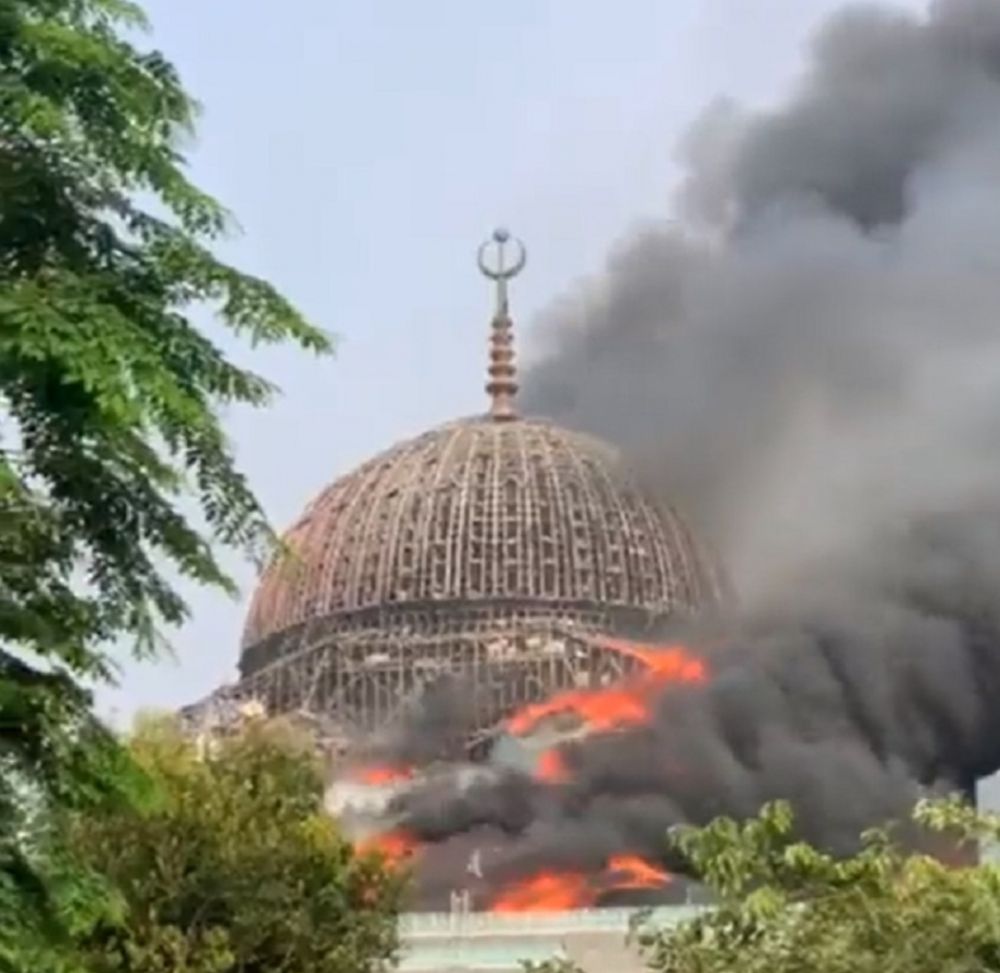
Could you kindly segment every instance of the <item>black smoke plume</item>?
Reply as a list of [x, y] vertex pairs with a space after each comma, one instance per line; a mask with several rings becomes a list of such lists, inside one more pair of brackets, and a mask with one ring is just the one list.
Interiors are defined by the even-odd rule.
[[662, 858], [665, 830], [670, 824], [754, 813], [766, 799], [790, 798], [806, 836], [834, 849], [848, 849], [862, 828], [903, 813], [919, 794], [963, 787], [1000, 767], [1000, 4], [995, 0], [937, 0], [922, 16], [874, 5], [845, 8], [818, 31], [806, 73], [781, 109], [759, 114], [719, 101], [696, 122], [680, 149], [685, 171], [671, 224], [648, 226], [616, 246], [602, 272], [543, 316], [536, 362], [525, 379], [525, 408], [617, 442], [654, 488], [685, 511], [720, 554], [741, 597], [727, 640], [708, 654], [714, 677], [705, 687], [665, 692], [652, 726], [564, 745], [571, 783], [551, 788], [510, 769], [472, 783], [439, 781], [398, 798], [393, 810], [408, 829], [443, 849], [482, 838], [493, 886], [543, 868], [598, 866], [609, 855], [627, 849]]
[[525, 381], [525, 408], [604, 436], [642, 460], [653, 484], [684, 508], [720, 550], [745, 600], [783, 594], [787, 580], [832, 550], [863, 552], [873, 528], [929, 511], [962, 509], [969, 494], [994, 490], [1000, 482], [993, 449], [1000, 398], [1000, 287], [1000, 5], [990, 0], [941, 0], [923, 18], [871, 5], [850, 7], [834, 17], [816, 34], [809, 66], [794, 96], [778, 111], [755, 115], [727, 102], [714, 105], [696, 122], [680, 150], [686, 173], [678, 193], [676, 222], [649, 226], [615, 247], [604, 272], [543, 316], [539, 359]]
[[[749, 614], [732, 622], [737, 628], [725, 644], [706, 652], [714, 676], [705, 686], [664, 691], [652, 725], [564, 744], [561, 753], [570, 773], [567, 785], [551, 786], [511, 769], [470, 782], [442, 777], [398, 798], [393, 809], [406, 829], [431, 845], [426, 856], [431, 872], [458, 848], [491, 848], [480, 901], [487, 904], [498, 889], [541, 870], [598, 871], [611, 856], [629, 851], [683, 872], [686, 864], [668, 857], [665, 831], [677, 823], [706, 823], [717, 815], [751, 816], [767, 801], [783, 797], [795, 806], [804, 837], [836, 852], [850, 852], [865, 828], [903, 817], [920, 795], [959, 791], [1000, 764], [1000, 503], [924, 518], [915, 527], [886, 529], [856, 574], [846, 566], [831, 574], [831, 586], [816, 592], [817, 576], [789, 595], [794, 608], [778, 614]], [[462, 870], [444, 869], [438, 882], [466, 885]]]

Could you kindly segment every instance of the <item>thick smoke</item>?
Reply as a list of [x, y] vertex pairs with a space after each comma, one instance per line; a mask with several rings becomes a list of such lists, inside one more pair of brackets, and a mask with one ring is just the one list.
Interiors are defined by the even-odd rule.
[[779, 596], [805, 563], [835, 551], [863, 551], [873, 528], [929, 511], [961, 509], [971, 495], [995, 491], [1000, 455], [992, 448], [1000, 413], [1000, 12], [995, 0], [948, 0], [934, 4], [925, 18], [872, 6], [847, 9], [824, 26], [814, 41], [812, 62], [794, 97], [779, 111], [755, 116], [728, 103], [713, 106], [696, 124], [681, 149], [686, 174], [678, 194], [678, 222], [648, 228], [617, 246], [604, 273], [545, 315], [540, 332], [543, 357], [525, 378], [525, 408], [605, 436], [642, 458], [656, 486], [684, 509], [719, 549], [744, 599]]
[[[394, 808], [405, 828], [433, 846], [427, 853], [430, 872], [453, 860], [454, 848], [486, 847], [483, 901], [510, 882], [544, 869], [598, 871], [611, 856], [630, 851], [683, 871], [684, 863], [669, 859], [664, 835], [669, 827], [682, 822], [705, 823], [718, 815], [751, 816], [766, 801], [785, 797], [795, 806], [803, 836], [837, 852], [851, 851], [864, 828], [903, 816], [921, 794], [953, 792], [1000, 765], [1000, 599], [1000, 504], [922, 519], [918, 526], [883, 530], [856, 575], [833, 569], [819, 597], [800, 588], [801, 600], [781, 615], [749, 613], [727, 643], [707, 652], [715, 676], [703, 687], [679, 687], [663, 693], [652, 725], [564, 744], [561, 751], [570, 782], [555, 788], [514, 770], [487, 774], [472, 783], [443, 777], [398, 798]], [[439, 886], [464, 882], [461, 870], [441, 867]]]
[[995, 0], [938, 0], [923, 17], [875, 6], [853, 7], [832, 18], [817, 34], [808, 71], [783, 108], [757, 115], [728, 102], [712, 105], [683, 141], [675, 222], [647, 227], [615, 248], [603, 273], [546, 313], [540, 331], [543, 354], [525, 378], [525, 408], [616, 441], [714, 546], [731, 574], [742, 605], [725, 645], [710, 653], [714, 677], [706, 687], [665, 693], [653, 726], [565, 745], [572, 783], [552, 789], [511, 770], [473, 784], [435, 785], [400, 798], [396, 808], [407, 828], [436, 843], [497, 834], [496, 882], [544, 866], [594, 864], [625, 848], [663, 856], [663, 831], [672, 823], [754, 813], [768, 798], [790, 797], [809, 838], [846, 849], [863, 827], [901, 813], [919, 793], [963, 786], [1000, 766], [1000, 365], [1000, 4]]

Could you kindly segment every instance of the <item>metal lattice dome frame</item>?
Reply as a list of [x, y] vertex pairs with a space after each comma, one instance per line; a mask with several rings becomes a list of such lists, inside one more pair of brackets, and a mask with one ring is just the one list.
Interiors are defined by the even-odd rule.
[[448, 424], [386, 450], [320, 493], [285, 537], [286, 554], [266, 571], [253, 598], [243, 637], [239, 682], [204, 702], [205, 714], [250, 696], [274, 712], [305, 711], [323, 716], [347, 742], [389, 724], [429, 685], [447, 677], [465, 679], [474, 700], [472, 733], [488, 730], [513, 707], [545, 697], [562, 688], [601, 685], [620, 678], [631, 663], [601, 641], [601, 636], [629, 636], [687, 618], [721, 600], [720, 576], [677, 513], [654, 502], [627, 474], [612, 447], [592, 437], [517, 415], [512, 326], [507, 305], [507, 281], [525, 266], [523, 245], [512, 265], [505, 262], [506, 231], [496, 232], [496, 263], [486, 263], [486, 245], [480, 250], [479, 267], [497, 284], [497, 304], [491, 328], [487, 415]]
[[[264, 693], [279, 710], [302, 704], [307, 685], [310, 705], [336, 714], [358, 728], [372, 729], [392, 716], [400, 701], [436, 675], [476, 671], [480, 679], [505, 673], [506, 700], [491, 698], [482, 716], [486, 724], [507, 708], [595, 674], [593, 660], [568, 647], [567, 633], [625, 633], [673, 618], [684, 618], [719, 599], [719, 580], [679, 515], [654, 503], [623, 471], [613, 450], [596, 439], [535, 420], [498, 422], [486, 417], [450, 424], [389, 449], [324, 490], [286, 536], [288, 553], [265, 573], [252, 602], [244, 635], [241, 669], [244, 679], [267, 687]], [[570, 655], [580, 663], [566, 668]]]

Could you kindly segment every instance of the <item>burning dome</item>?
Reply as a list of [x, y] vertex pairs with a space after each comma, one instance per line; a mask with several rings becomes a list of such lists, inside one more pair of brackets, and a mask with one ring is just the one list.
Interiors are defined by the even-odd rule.
[[713, 582], [686, 526], [673, 511], [659, 509], [617, 469], [615, 452], [597, 440], [531, 419], [500, 423], [488, 418], [474, 418], [444, 426], [384, 452], [324, 490], [285, 537], [296, 558], [266, 573], [253, 600], [244, 636], [243, 668], [252, 672], [311, 627], [311, 636], [400, 627], [415, 633], [427, 628], [433, 615], [442, 621], [463, 613], [471, 618], [480, 607], [511, 622], [534, 614], [637, 615], [643, 618], [690, 611], [714, 596]]
[[[550, 695], [555, 690], [619, 678], [623, 659], [609, 657], [596, 639], [602, 634], [624, 634], [694, 612], [720, 597], [714, 570], [678, 514], [655, 503], [624, 471], [613, 448], [591, 437], [517, 415], [512, 328], [506, 284], [524, 265], [525, 249], [517, 242], [515, 263], [506, 265], [508, 235], [501, 230], [479, 252], [480, 269], [497, 283], [497, 303], [491, 329], [488, 415], [454, 422], [392, 447], [323, 490], [285, 537], [290, 554], [268, 568], [253, 599], [242, 644], [241, 682], [278, 711], [303, 708], [329, 715], [349, 730], [368, 732], [389, 722], [407, 700], [441, 678], [466, 678], [474, 684], [478, 727], [486, 728], [514, 706]], [[492, 243], [496, 263], [486, 263]]]

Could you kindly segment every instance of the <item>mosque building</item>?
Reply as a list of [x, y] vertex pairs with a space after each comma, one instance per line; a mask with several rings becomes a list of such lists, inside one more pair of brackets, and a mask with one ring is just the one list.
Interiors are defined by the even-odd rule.
[[[265, 571], [252, 598], [240, 651], [238, 680], [181, 712], [193, 726], [206, 731], [264, 714], [297, 715], [321, 730], [325, 745], [349, 753], [393, 725], [442, 681], [456, 681], [472, 702], [471, 720], [456, 728], [460, 750], [472, 757], [513, 712], [567, 690], [597, 689], [622, 681], [636, 664], [620, 640], [652, 638], [723, 601], [722, 574], [678, 513], [642, 488], [609, 443], [518, 413], [514, 339], [507, 287], [527, 263], [525, 247], [502, 229], [479, 248], [478, 267], [495, 285], [495, 307], [490, 328], [486, 413], [448, 423], [383, 451], [321, 491], [285, 535], [281, 553]], [[573, 910], [531, 917], [466, 911], [460, 899], [450, 913], [410, 913], [401, 919], [401, 971], [520, 970], [522, 961], [564, 957], [594, 969], [641, 970], [640, 958], [626, 943], [630, 909]], [[677, 921], [685, 907], [662, 911], [661, 921]]]
[[406, 706], [442, 678], [464, 679], [476, 699], [474, 725], [463, 729], [472, 743], [515, 708], [571, 687], [599, 686], [621, 678], [630, 661], [602, 643], [602, 636], [639, 637], [715, 603], [721, 598], [720, 574], [680, 516], [644, 491], [627, 472], [610, 444], [518, 412], [513, 328], [508, 299], [508, 284], [526, 265], [525, 247], [500, 229], [479, 250], [479, 269], [494, 282], [496, 302], [490, 330], [486, 413], [448, 423], [383, 451], [321, 491], [285, 536], [285, 554], [264, 573], [248, 611], [239, 664], [239, 680], [196, 709], [253, 699], [272, 713], [306, 712], [324, 720], [347, 746], [391, 723]]
[[[201, 728], [230, 724], [254, 713], [298, 715], [321, 727], [326, 745], [348, 754], [394, 726], [444, 681], [461, 685], [472, 716], [455, 728], [460, 750], [474, 761], [514, 713], [568, 690], [595, 690], [624, 681], [637, 663], [627, 640], [656, 641], [675, 627], [722, 604], [726, 592], [722, 573], [679, 514], [642, 487], [610, 444], [517, 411], [518, 385], [508, 287], [527, 262], [524, 245], [500, 229], [478, 251], [479, 268], [495, 284], [495, 307], [490, 326], [486, 413], [450, 422], [388, 448], [322, 490], [285, 535], [282, 551], [260, 578], [245, 622], [237, 680], [183, 711], [183, 716]], [[641, 970], [640, 956], [625, 942], [634, 909], [572, 909], [556, 913], [528, 915], [468, 911], [459, 895], [450, 913], [418, 912], [401, 917], [402, 969], [410, 973], [520, 969], [521, 961], [564, 957], [591, 969]], [[691, 915], [691, 902], [658, 909], [657, 924], [668, 925]]]

